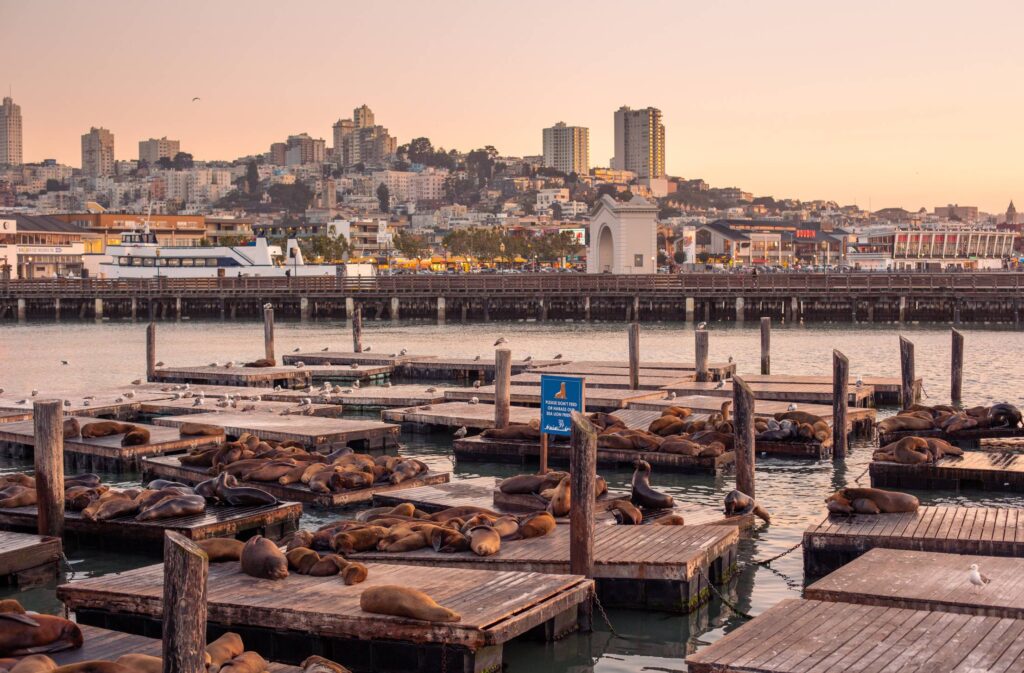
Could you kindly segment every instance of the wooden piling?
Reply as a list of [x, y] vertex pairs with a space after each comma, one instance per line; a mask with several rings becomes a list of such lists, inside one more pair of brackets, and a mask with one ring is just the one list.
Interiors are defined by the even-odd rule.
[[362, 343], [361, 339], [362, 329], [362, 310], [361, 305], [357, 304], [354, 310], [352, 320], [353, 352], [358, 353], [362, 353]]
[[915, 396], [914, 392], [915, 384], [915, 371], [914, 344], [906, 338], [901, 336], [899, 340], [900, 346], [901, 378], [901, 409], [908, 409], [915, 401]]
[[146, 379], [149, 383], [155, 379], [156, 363], [156, 322], [150, 322], [147, 327], [146, 338]]
[[761, 317], [760, 321], [761, 351], [761, 375], [770, 375], [770, 348], [771, 326], [771, 317]]
[[755, 497], [755, 458], [754, 395], [748, 384], [740, 376], [733, 376], [733, 410], [734, 444], [736, 475], [736, 488], [751, 497]]
[[962, 403], [962, 388], [964, 356], [964, 337], [962, 333], [955, 329], [951, 329], [952, 340], [951, 361], [951, 404], [959, 407]]
[[39, 535], [61, 537], [64, 530], [63, 402], [59, 400], [34, 401], [33, 408], [35, 484], [37, 497], [37, 527]]
[[639, 323], [635, 322], [629, 325], [628, 334], [630, 390], [639, 390], [640, 345], [640, 327]]
[[594, 426], [580, 412], [572, 412], [570, 444], [571, 448], [570, 459], [570, 573], [590, 578], [594, 577], [594, 552], [593, 547], [597, 436]]
[[163, 673], [204, 673], [206, 669], [205, 661], [207, 609], [207, 582], [209, 563], [206, 553], [193, 542], [176, 532], [167, 531], [164, 541], [163, 634]]
[[510, 392], [512, 372], [511, 363], [512, 359], [511, 350], [502, 348], [495, 351], [495, 375], [494, 420], [496, 429], [507, 428], [510, 420]]
[[833, 350], [833, 416], [832, 420], [833, 440], [833, 459], [842, 460], [846, 458], [848, 445], [847, 424], [849, 390], [849, 362], [847, 357], [838, 350]]
[[274, 311], [272, 307], [264, 307], [264, 330], [265, 352], [265, 358], [270, 361], [276, 364], [274, 338]]
[[697, 382], [706, 382], [710, 380], [708, 369], [708, 363], [709, 345], [708, 332], [702, 328], [695, 331], [695, 365], [696, 371], [695, 378]]

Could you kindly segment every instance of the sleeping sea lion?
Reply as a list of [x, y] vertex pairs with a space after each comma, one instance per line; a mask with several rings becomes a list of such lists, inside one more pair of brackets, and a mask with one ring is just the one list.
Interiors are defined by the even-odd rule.
[[209, 657], [209, 662], [207, 668], [208, 673], [217, 673], [220, 669], [234, 658], [240, 655], [244, 652], [244, 645], [242, 639], [237, 633], [231, 632], [226, 632], [214, 641], [206, 646], [206, 652]]
[[544, 536], [553, 531], [557, 525], [553, 516], [548, 512], [536, 512], [520, 517], [520, 524], [518, 534], [518, 539], [525, 539]]
[[461, 518], [480, 513], [487, 514], [496, 517], [500, 516], [500, 514], [490, 509], [474, 506], [458, 506], [439, 511], [430, 515], [430, 520], [437, 522], [444, 522], [453, 518]]
[[929, 418], [922, 418], [909, 415], [901, 414], [883, 420], [877, 423], [877, 428], [880, 433], [887, 433], [895, 431], [908, 430], [930, 430], [934, 428], [934, 422]]
[[137, 513], [139, 506], [134, 497], [122, 492], [108, 491], [95, 500], [82, 510], [82, 517], [91, 521], [104, 521], [122, 516]]
[[653, 489], [650, 485], [651, 465], [645, 461], [639, 460], [635, 462], [636, 467], [632, 479], [631, 495], [630, 499], [633, 504], [646, 509], [671, 509], [674, 505], [674, 499], [670, 495], [661, 493]]
[[264, 673], [268, 668], [268, 663], [256, 651], [244, 651], [243, 653], [235, 657], [225, 664], [220, 669], [220, 673]]
[[81, 436], [84, 438], [96, 438], [109, 436], [119, 434], [125, 434], [132, 431], [135, 427], [132, 424], [113, 421], [94, 421], [81, 426]]
[[873, 488], [843, 488], [838, 492], [844, 498], [852, 503], [859, 499], [870, 500], [876, 505], [881, 513], [908, 513], [917, 511], [919, 504], [919, 499], [910, 494]]
[[398, 484], [413, 478], [428, 471], [428, 467], [421, 461], [414, 459], [406, 459], [398, 463], [390, 475], [389, 480], [391, 484]]
[[686, 524], [683, 516], [678, 514], [671, 514], [667, 516], [660, 517], [654, 521], [654, 525], [676, 525], [681, 526]]
[[631, 525], [641, 525], [643, 518], [642, 514], [638, 508], [630, 502], [625, 500], [620, 499], [612, 502], [608, 509], [615, 519], [618, 524]]
[[320, 561], [320, 555], [315, 551], [306, 547], [297, 547], [287, 551], [286, 556], [289, 569], [300, 574], [306, 575], [310, 573], [310, 569]]
[[337, 663], [317, 655], [313, 655], [304, 660], [301, 665], [303, 673], [352, 673], [349, 669]]
[[494, 520], [490, 523], [490, 527], [496, 531], [502, 539], [517, 538], [519, 529], [519, 522], [517, 518], [510, 515], [506, 515]]
[[121, 447], [138, 446], [149, 444], [151, 435], [149, 430], [135, 426], [125, 434], [121, 441]]
[[217, 478], [210, 478], [199, 483], [193, 488], [193, 492], [197, 495], [199, 495], [209, 500], [216, 500], [216, 488]]
[[355, 561], [351, 561], [343, 559], [344, 563], [339, 574], [346, 585], [352, 585], [362, 583], [368, 576], [368, 568], [361, 563]]
[[457, 622], [462, 619], [459, 614], [438, 604], [425, 593], [411, 588], [393, 585], [382, 585], [369, 588], [363, 591], [360, 597], [360, 607], [365, 612], [409, 618], [432, 622]]
[[498, 486], [499, 490], [503, 493], [508, 494], [531, 494], [539, 492], [541, 484], [545, 482], [545, 475], [520, 474], [502, 480]]
[[75, 511], [80, 511], [86, 508], [90, 504], [100, 498], [103, 494], [109, 490], [106, 486], [95, 487], [79, 486], [72, 486], [65, 489], [65, 506], [68, 510]]
[[297, 548], [304, 547], [312, 548], [314, 536], [312, 532], [307, 530], [298, 530], [291, 535], [287, 543], [287, 550], [290, 551]]
[[249, 362], [243, 364], [243, 367], [250, 368], [259, 368], [276, 367], [276, 360], [273, 358], [259, 358], [259, 359]]
[[336, 554], [329, 554], [324, 555], [308, 569], [307, 575], [318, 577], [338, 575], [347, 564], [347, 561], [342, 557]]
[[206, 500], [202, 496], [178, 494], [165, 497], [141, 512], [136, 517], [136, 521], [150, 521], [181, 516], [195, 515], [204, 512], [206, 508]]
[[241, 557], [241, 553], [244, 547], [244, 543], [239, 540], [232, 538], [212, 538], [208, 539], [196, 541], [197, 545], [206, 552], [210, 563], [214, 563], [232, 561], [239, 561]]
[[83, 637], [79, 626], [70, 620], [50, 615], [34, 614], [30, 616], [32, 623], [26, 623], [24, 614], [13, 612], [1, 612], [0, 617], [0, 656], [17, 656], [27, 654], [42, 654], [83, 647]]
[[122, 665], [111, 661], [101, 660], [86, 660], [67, 664], [54, 669], [50, 673], [136, 673], [134, 670]]
[[666, 438], [659, 450], [663, 453], [696, 457], [700, 455], [705, 447], [681, 435], [677, 435]]
[[184, 422], [179, 427], [179, 434], [183, 436], [219, 436], [224, 434], [223, 428], [206, 424], [191, 422]]
[[294, 459], [282, 459], [265, 461], [263, 465], [245, 474], [243, 478], [246, 481], [271, 482], [275, 482], [284, 475], [289, 473], [296, 467], [297, 463]]
[[243, 572], [253, 577], [272, 580], [280, 580], [288, 576], [288, 560], [275, 543], [257, 534], [246, 542], [241, 553], [240, 564]]
[[178, 458], [179, 462], [183, 465], [203, 467], [210, 467], [214, 456], [220, 449], [219, 445], [211, 447], [204, 447], [191, 450]]
[[388, 533], [388, 529], [378, 526], [367, 526], [365, 527], [341, 532], [336, 534], [331, 538], [330, 547], [336, 552], [343, 554], [349, 554], [354, 552], [365, 551], [376, 549], [378, 544]]
[[770, 524], [770, 514], [752, 498], [739, 490], [734, 490], [726, 495], [724, 511], [727, 516], [736, 516], [751, 513]]
[[468, 535], [470, 539], [470, 549], [478, 556], [489, 556], [495, 554], [500, 550], [501, 542], [501, 537], [495, 529], [487, 526], [476, 526], [469, 531]]
[[549, 503], [548, 510], [556, 517], [563, 517], [569, 514], [571, 506], [571, 494], [570, 477], [566, 476], [559, 483], [555, 488]]
[[276, 497], [257, 487], [245, 486], [239, 486], [236, 478], [227, 473], [221, 473], [216, 482], [214, 489], [217, 499], [229, 505], [235, 506], [258, 505], [275, 505], [278, 501]]
[[10, 485], [20, 485], [35, 488], [35, 478], [23, 473], [8, 473], [10, 474], [0, 475], [0, 487], [4, 487]]
[[16, 484], [12, 484], [0, 489], [0, 507], [10, 508], [27, 506], [37, 504], [37, 490], [33, 487], [29, 487]]
[[72, 417], [63, 419], [63, 438], [66, 439], [79, 437], [81, 434], [81, 429], [80, 424], [77, 418]]
[[58, 664], [51, 658], [43, 654], [36, 654], [24, 657], [20, 659], [13, 659], [8, 667], [0, 662], [0, 668], [7, 670], [11, 673], [48, 673], [58, 668]]
[[439, 527], [431, 531], [430, 542], [432, 547], [436, 552], [443, 553], [452, 553], [460, 551], [467, 551], [470, 547], [470, 542], [468, 537], [459, 531], [447, 528]]
[[131, 653], [120, 656], [113, 662], [137, 673], [162, 673], [163, 666], [163, 662], [161, 658], [156, 656], [136, 653]]

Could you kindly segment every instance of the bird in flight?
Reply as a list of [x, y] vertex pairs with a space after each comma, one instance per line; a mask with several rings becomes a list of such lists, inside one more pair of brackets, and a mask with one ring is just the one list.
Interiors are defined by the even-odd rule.
[[193, 97], [192, 100], [192, 102], [195, 102], [201, 100], [200, 97]]

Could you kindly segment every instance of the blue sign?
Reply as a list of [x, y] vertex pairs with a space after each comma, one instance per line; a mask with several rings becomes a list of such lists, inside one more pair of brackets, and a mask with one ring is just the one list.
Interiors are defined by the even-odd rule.
[[547, 375], [541, 374], [541, 432], [552, 435], [569, 436], [571, 432], [571, 412], [576, 411], [584, 413], [584, 400], [585, 380], [581, 377]]

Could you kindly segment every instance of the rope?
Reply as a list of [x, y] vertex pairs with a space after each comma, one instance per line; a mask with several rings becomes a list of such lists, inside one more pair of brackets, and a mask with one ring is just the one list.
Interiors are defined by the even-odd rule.
[[704, 572], [703, 568], [698, 566], [698, 573], [710, 589], [722, 602], [725, 605], [737, 615], [745, 619], [750, 620], [754, 618], [753, 616], [747, 613], [742, 610], [723, 595], [710, 580]]
[[595, 589], [594, 596], [594, 601], [602, 618], [613, 636], [618, 637], [619, 635], [613, 627], [601, 602]]
[[859, 484], [862, 478], [868, 473], [869, 469], [870, 468], [865, 468], [865, 469], [854, 481], [855, 484]]
[[68, 580], [74, 580], [75, 571], [65, 553], [61, 550], [60, 557], [61, 561], [63, 562], [69, 574]]

